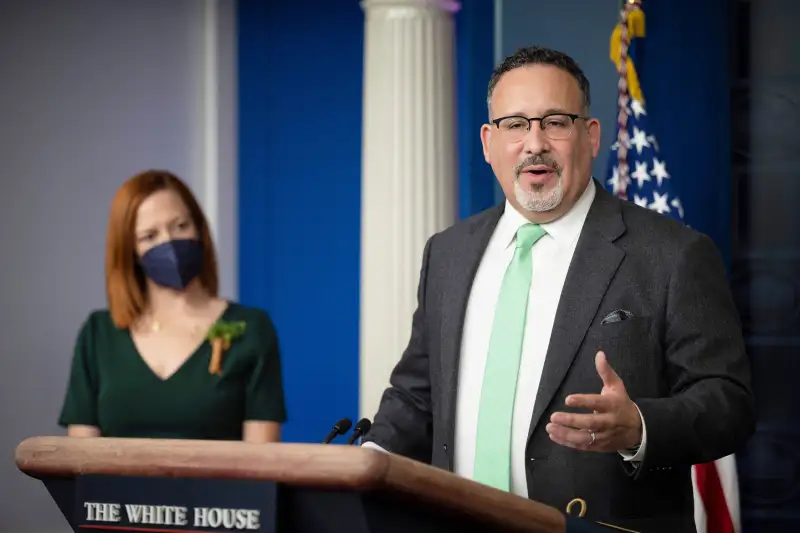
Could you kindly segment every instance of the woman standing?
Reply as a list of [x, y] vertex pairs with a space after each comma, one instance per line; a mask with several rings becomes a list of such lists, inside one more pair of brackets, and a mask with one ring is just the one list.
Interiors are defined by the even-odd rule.
[[66, 396], [59, 421], [70, 436], [207, 439], [267, 442], [280, 440], [280, 426], [286, 419], [278, 339], [273, 325], [266, 312], [219, 298], [216, 256], [207, 221], [194, 196], [179, 178], [167, 172], [149, 171], [130, 178], [119, 190], [112, 202], [107, 235], [106, 264], [107, 309], [92, 312], [82, 326], [77, 339]]

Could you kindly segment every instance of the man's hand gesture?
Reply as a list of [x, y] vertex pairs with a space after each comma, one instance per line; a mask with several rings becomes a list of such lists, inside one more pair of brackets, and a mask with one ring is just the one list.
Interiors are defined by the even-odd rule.
[[597, 371], [603, 383], [603, 387], [600, 394], [577, 394], [566, 397], [566, 406], [590, 410], [591, 414], [576, 414], [561, 412], [553, 413], [546, 428], [551, 440], [559, 444], [580, 450], [602, 452], [615, 452], [630, 449], [641, 444], [642, 434], [642, 422], [637, 408], [627, 393], [623, 382], [607, 361], [605, 354], [601, 351], [597, 353], [595, 361]]

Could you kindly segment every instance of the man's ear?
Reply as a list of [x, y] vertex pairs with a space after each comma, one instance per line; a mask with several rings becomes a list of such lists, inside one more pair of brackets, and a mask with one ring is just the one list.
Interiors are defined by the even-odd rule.
[[598, 154], [600, 149], [601, 135], [601, 126], [599, 120], [595, 118], [591, 118], [587, 123], [588, 134], [592, 148], [592, 157], [596, 158]]
[[480, 134], [484, 158], [487, 163], [491, 164], [490, 155], [490, 149], [492, 138], [492, 126], [488, 124], [483, 124], [481, 127]]

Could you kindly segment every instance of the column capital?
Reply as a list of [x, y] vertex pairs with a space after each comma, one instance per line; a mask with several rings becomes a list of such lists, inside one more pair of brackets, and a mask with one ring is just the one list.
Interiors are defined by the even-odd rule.
[[461, 2], [454, 0], [362, 0], [360, 4], [363, 10], [378, 8], [389, 9], [393, 8], [412, 9], [416, 9], [428, 11], [439, 11], [454, 14], [461, 9]]

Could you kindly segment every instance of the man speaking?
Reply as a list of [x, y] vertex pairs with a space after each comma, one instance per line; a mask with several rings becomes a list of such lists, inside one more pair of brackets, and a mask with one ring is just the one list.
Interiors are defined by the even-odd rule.
[[591, 177], [592, 161], [598, 154], [601, 132], [598, 120], [590, 116], [590, 84], [572, 58], [553, 50], [534, 47], [519, 50], [497, 67], [488, 84], [489, 121], [480, 131], [484, 154], [505, 194], [505, 203], [465, 220], [430, 238], [424, 251], [410, 341], [391, 378], [364, 444], [413, 458], [485, 484], [562, 509], [575, 497], [587, 501], [587, 518], [648, 532], [694, 533], [691, 465], [711, 461], [736, 451], [754, 430], [755, 414], [749, 363], [721, 259], [711, 240], [673, 220], [610, 195]]

